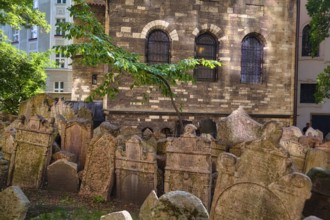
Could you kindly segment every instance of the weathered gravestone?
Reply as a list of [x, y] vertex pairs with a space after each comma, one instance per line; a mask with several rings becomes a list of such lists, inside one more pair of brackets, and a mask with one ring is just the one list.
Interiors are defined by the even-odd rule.
[[117, 212], [115, 212], [105, 215], [101, 216], [100, 220], [133, 220], [129, 212], [125, 210]]
[[76, 155], [77, 159], [76, 163], [78, 164], [78, 170], [82, 170], [84, 167], [86, 158], [86, 154], [89, 143], [92, 137], [92, 123], [91, 119], [79, 119], [79, 118], [74, 120], [66, 122], [67, 121], [59, 121], [60, 125], [62, 123], [61, 127], [62, 127], [61, 141], [62, 147], [63, 150], [67, 151]]
[[50, 190], [56, 191], [71, 192], [77, 192], [78, 190], [79, 184], [79, 180], [77, 170], [77, 164], [70, 162], [65, 159], [60, 159], [53, 163], [47, 167], [47, 178], [48, 182], [47, 189]]
[[114, 183], [115, 173], [115, 158], [116, 140], [111, 134], [105, 133], [97, 136], [93, 138], [88, 149], [86, 163], [84, 173], [80, 190], [79, 194], [89, 196], [91, 197], [96, 196], [101, 196], [107, 201], [111, 192]]
[[312, 191], [312, 195], [310, 199], [306, 201], [303, 212], [304, 216], [314, 215], [322, 219], [329, 219], [330, 215], [330, 170], [326, 170], [321, 168], [312, 168], [307, 174], [311, 179], [313, 184]]
[[326, 169], [328, 164], [328, 158], [327, 154], [323, 150], [316, 148], [314, 149], [312, 148], [307, 151], [305, 165], [304, 163], [304, 168], [303, 172], [305, 173], [309, 172], [310, 169], [314, 167], [318, 167]]
[[254, 120], [246, 113], [242, 107], [239, 107], [237, 110], [233, 111], [230, 115], [225, 118], [220, 120], [217, 125], [218, 125], [218, 138], [224, 142], [222, 143], [230, 147], [242, 142], [251, 141], [257, 139], [259, 135], [262, 125]]
[[3, 220], [24, 220], [26, 216], [28, 209], [30, 205], [30, 201], [28, 199], [22, 191], [18, 186], [10, 186], [0, 193], [0, 219]]
[[116, 175], [116, 196], [120, 199], [124, 201], [128, 201], [137, 204], [142, 204], [142, 203], [152, 190], [155, 190], [157, 186], [157, 170], [156, 153], [154, 148], [149, 146], [145, 144], [139, 136], [133, 135], [126, 143], [126, 149], [122, 149], [119, 147], [116, 151], [116, 159], [115, 163]]
[[224, 153], [219, 156], [218, 161], [218, 176], [212, 204], [210, 219], [214, 220], [221, 219], [252, 219], [257, 220], [261, 219], [284, 220], [293, 220], [300, 219], [305, 200], [310, 197], [311, 183], [310, 179], [302, 173], [293, 172], [291, 165], [291, 161], [288, 154], [279, 144], [282, 133], [282, 128], [275, 122], [269, 122], [264, 125], [260, 139], [251, 142], [247, 142], [240, 158], [230, 153]]
[[204, 220], [208, 220], [209, 216], [207, 211], [201, 200], [192, 194], [184, 191], [172, 191], [162, 195], [159, 200], [155, 192], [152, 192], [147, 198], [143, 204], [140, 209], [139, 218], [141, 220], [155, 220], [153, 219], [162, 220], [171, 220], [177, 219], [188, 220], [193, 219]]
[[189, 123], [185, 128], [185, 133], [180, 137], [172, 141], [167, 148], [166, 156], [167, 160], [165, 170], [165, 192], [168, 192], [176, 190], [180, 190], [189, 192], [200, 198], [206, 207], [210, 208], [211, 198], [212, 163], [211, 154], [211, 144], [212, 140], [196, 136], [196, 127]]
[[10, 166], [9, 177], [12, 185], [17, 185], [22, 187], [35, 188], [39, 188], [42, 184], [45, 177], [46, 169], [50, 161], [52, 152], [52, 145], [56, 133], [54, 127], [54, 119], [51, 119], [50, 122], [40, 116], [32, 116], [28, 122], [25, 122], [25, 117], [21, 117], [21, 124], [15, 129], [17, 130], [16, 134], [14, 156], [13, 162], [14, 166]]

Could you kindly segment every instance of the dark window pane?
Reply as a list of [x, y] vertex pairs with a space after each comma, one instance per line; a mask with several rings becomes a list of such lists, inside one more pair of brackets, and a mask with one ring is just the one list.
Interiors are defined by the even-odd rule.
[[[198, 59], [204, 58], [205, 59], [212, 60], [216, 60], [217, 46], [217, 42], [215, 38], [210, 34], [209, 33], [205, 33], [200, 35], [196, 38], [195, 53], [195, 57]], [[202, 81], [216, 81], [217, 77], [217, 68], [213, 69], [201, 66], [198, 66], [194, 71], [194, 76], [197, 80]]]
[[169, 63], [170, 61], [170, 42], [169, 38], [166, 33], [160, 30], [155, 30], [149, 34], [147, 41], [147, 52], [146, 57], [147, 63], [151, 64], [164, 63]]
[[241, 83], [249, 83], [254, 84], [261, 83], [262, 70], [263, 56], [263, 46], [259, 40], [255, 37], [251, 36], [245, 37], [242, 43], [241, 54]]
[[300, 101], [300, 103], [316, 103], [315, 100], [314, 94], [316, 91], [316, 84], [301, 84]]

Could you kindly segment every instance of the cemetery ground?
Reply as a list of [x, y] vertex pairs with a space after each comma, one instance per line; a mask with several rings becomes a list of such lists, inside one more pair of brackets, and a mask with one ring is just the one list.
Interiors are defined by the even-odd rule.
[[137, 219], [139, 210], [139, 206], [132, 204], [124, 203], [117, 200], [113, 200], [105, 201], [100, 197], [88, 198], [80, 196], [76, 193], [63, 192], [51, 191], [40, 189], [24, 189], [23, 187], [23, 191], [31, 202], [31, 204], [26, 217], [26, 220], [88, 220], [99, 220], [101, 216], [112, 212], [125, 210], [129, 211], [133, 219]]

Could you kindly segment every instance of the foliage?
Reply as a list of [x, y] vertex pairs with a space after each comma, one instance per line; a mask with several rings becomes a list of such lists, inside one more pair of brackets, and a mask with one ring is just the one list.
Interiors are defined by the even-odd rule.
[[[315, 55], [321, 42], [326, 38], [330, 36], [329, 34], [330, 28], [330, 0], [308, 0], [306, 6], [308, 13], [311, 17], [311, 21], [310, 24], [311, 28], [310, 37], [312, 49], [312, 55]], [[330, 98], [330, 66], [327, 66], [324, 70], [324, 72], [320, 73], [317, 77], [317, 90], [314, 95], [317, 103], [321, 103]]]
[[98, 195], [93, 197], [93, 202], [98, 204], [106, 202], [106, 201], [102, 196]]
[[317, 78], [317, 87], [315, 95], [316, 101], [317, 103], [321, 103], [325, 101], [325, 99], [329, 99], [330, 97], [330, 66], [327, 66], [324, 70], [324, 72], [320, 73]]
[[310, 37], [312, 47], [312, 51], [314, 55], [315, 54], [320, 44], [325, 38], [329, 37], [330, 23], [330, 1], [328, 0], [308, 0], [307, 5], [306, 3], [306, 8], [311, 19], [310, 24], [311, 28]]
[[170, 64], [148, 65], [140, 61], [138, 55], [127, 51], [115, 45], [110, 36], [106, 34], [103, 26], [94, 15], [87, 3], [83, 0], [75, 0], [75, 5], [69, 8], [70, 13], [75, 19], [75, 23], [60, 23], [59, 28], [66, 33], [65, 38], [78, 40], [74, 44], [63, 46], [57, 46], [56, 50], [70, 57], [74, 58], [76, 62], [91, 66], [96, 66], [102, 64], [109, 64], [111, 71], [105, 75], [105, 81], [89, 96], [88, 100], [92, 100], [95, 96], [102, 96], [115, 97], [118, 92], [119, 78], [124, 72], [130, 75], [132, 79], [131, 88], [139, 86], [152, 85], [158, 86], [161, 93], [172, 98], [173, 94], [169, 85], [175, 85], [177, 81], [193, 81], [193, 78], [188, 71], [195, 68], [196, 66], [201, 65], [213, 68], [220, 65], [219, 61], [199, 59], [194, 59], [190, 58], [182, 60], [176, 64]]
[[36, 53], [31, 53], [29, 56], [24, 52], [17, 49], [11, 45], [4, 42], [0, 42], [0, 85], [0, 111], [8, 112], [13, 114], [17, 113], [18, 107], [20, 102], [28, 98], [41, 91], [45, 84], [46, 75], [44, 71], [44, 67], [49, 66], [48, 59], [48, 54]]
[[[44, 70], [45, 67], [50, 66], [50, 63], [48, 59], [49, 54], [31, 53], [28, 55], [24, 52], [17, 49], [9, 43], [7, 42], [7, 38], [0, 29], [0, 34], [3, 40], [0, 43], [0, 81], [1, 85], [0, 90], [0, 111], [8, 112], [13, 114], [17, 113], [19, 104], [22, 101], [41, 91], [45, 84], [46, 76]], [[33, 9], [33, 0], [0, 0], [0, 24], [3, 25], [7, 24], [8, 25], [15, 29], [19, 29], [23, 26], [28, 27], [35, 25], [42, 27], [45, 31], [49, 31], [50, 27], [45, 19], [45, 14], [37, 10]]]
[[47, 31], [49, 31], [50, 27], [45, 19], [45, 13], [40, 12], [39, 10], [33, 9], [33, 0], [0, 0], [0, 24], [4, 25], [6, 24], [10, 25], [13, 29], [20, 29], [21, 25], [26, 27], [30, 27], [34, 25], [42, 27]]
[[62, 208], [58, 208], [58, 209], [52, 212], [42, 214], [37, 217], [31, 219], [36, 220], [64, 220], [68, 219], [75, 220], [99, 220], [101, 216], [107, 214], [103, 211], [91, 210], [87, 210], [84, 208], [75, 209], [70, 211], [66, 210]]

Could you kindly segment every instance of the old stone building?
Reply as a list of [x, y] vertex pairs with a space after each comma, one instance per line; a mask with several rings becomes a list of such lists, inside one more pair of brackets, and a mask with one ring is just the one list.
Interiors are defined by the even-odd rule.
[[[198, 68], [190, 73], [197, 79], [196, 83], [180, 84], [172, 89], [176, 93], [175, 101], [182, 111], [183, 118], [196, 123], [204, 119], [210, 119], [214, 121], [229, 114], [234, 110], [241, 106], [254, 118], [259, 121], [274, 119], [285, 125], [293, 124], [295, 108], [295, 55], [296, 33], [296, 1], [288, 0], [275, 1], [265, 0], [183, 0], [179, 1], [169, 0], [110, 0], [108, 7], [103, 3], [95, 2], [91, 4], [103, 17], [109, 10], [109, 22], [105, 22], [106, 29], [118, 45], [130, 51], [141, 55], [141, 60], [150, 63], [174, 63], [182, 59], [190, 57], [204, 58], [222, 61], [222, 66], [214, 70]], [[107, 104], [106, 111], [109, 120], [118, 121], [128, 125], [138, 125], [152, 128], [157, 130], [168, 129], [173, 132], [177, 118], [168, 98], [162, 96], [155, 88], [149, 87], [129, 89], [129, 81], [123, 80], [120, 87], [120, 95], [114, 100], [105, 100]], [[93, 88], [95, 81], [99, 79], [106, 68], [101, 67], [93, 70], [80, 69], [74, 72], [74, 99], [80, 99], [86, 97]], [[146, 102], [143, 93], [149, 95]]]

